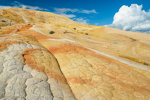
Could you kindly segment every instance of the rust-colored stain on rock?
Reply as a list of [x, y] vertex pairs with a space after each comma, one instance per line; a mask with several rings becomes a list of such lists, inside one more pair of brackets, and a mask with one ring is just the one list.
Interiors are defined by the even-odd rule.
[[1, 20], [6, 20], [7, 22], [0, 23], [0, 92], [0, 99], [11, 100], [22, 99], [31, 100], [35, 99], [44, 100], [44, 99], [49, 100], [86, 100], [149, 100], [150, 96], [150, 43], [149, 45], [150, 38], [150, 34], [132, 32], [124, 31], [104, 26], [84, 25], [78, 23], [66, 17], [46, 12], [17, 8], [1, 9], [0, 12]]

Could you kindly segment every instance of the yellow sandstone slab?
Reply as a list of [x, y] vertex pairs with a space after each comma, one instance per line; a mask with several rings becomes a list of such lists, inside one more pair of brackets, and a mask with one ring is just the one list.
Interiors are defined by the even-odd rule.
[[[64, 100], [149, 100], [150, 98], [150, 38], [149, 34], [142, 33], [128, 32], [103, 26], [83, 25], [76, 22], [66, 17], [50, 13], [17, 8], [1, 9], [0, 14], [3, 18], [0, 20], [5, 20], [0, 25], [0, 95], [0, 99], [10, 100], [25, 100]], [[53, 31], [53, 34], [50, 32]]]

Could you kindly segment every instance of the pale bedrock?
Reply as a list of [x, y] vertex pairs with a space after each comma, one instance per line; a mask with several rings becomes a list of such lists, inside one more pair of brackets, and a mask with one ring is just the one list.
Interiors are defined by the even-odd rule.
[[53, 78], [50, 78], [50, 76], [47, 82], [50, 84], [50, 87], [54, 97], [54, 100], [76, 100], [73, 95], [70, 88], [67, 83], [58, 82], [60, 81]]
[[49, 84], [47, 82], [41, 81], [39, 79], [39, 81], [35, 79], [33, 79], [33, 80], [37, 81], [32, 84], [34, 85], [30, 84], [27, 84], [27, 88], [26, 89], [27, 95], [26, 99], [29, 100], [52, 100], [53, 98], [53, 96], [51, 92]]
[[[34, 59], [35, 62], [34, 62], [39, 68], [44, 68], [44, 70], [40, 70], [40, 72], [34, 69], [31, 69], [33, 68], [37, 68], [34, 66], [31, 68], [27, 65], [28, 63], [30, 66], [31, 62], [27, 62], [29, 61], [26, 57], [30, 56], [28, 55], [25, 56], [26, 62], [26, 65], [25, 65], [23, 70], [29, 73], [33, 76], [33, 79], [28, 79], [26, 83], [27, 87], [28, 90], [28, 91], [32, 91], [29, 89], [33, 89], [29, 84], [31, 82], [32, 84], [36, 83], [37, 84], [41, 82], [45, 82], [49, 84], [49, 90], [52, 95], [54, 100], [62, 100], [60, 99], [67, 100], [75, 100], [74, 96], [71, 91], [71, 90], [66, 81], [65, 78], [62, 73], [58, 63], [56, 59], [50, 52], [42, 50], [37, 50], [33, 52], [30, 55], [32, 55], [31, 59]], [[34, 94], [31, 96], [27, 96], [28, 98], [33, 96]], [[34, 88], [38, 88], [34, 86], [33, 87]], [[31, 88], [28, 88], [29, 87], [31, 87]], [[33, 92], [34, 89], [32, 90]]]
[[5, 88], [7, 85], [7, 83], [5, 82], [1, 82], [0, 80], [0, 98], [4, 97], [5, 95]]
[[[52, 74], [47, 71], [46, 73], [44, 72], [40, 72], [28, 66], [23, 60], [23, 58], [22, 53], [27, 50], [30, 49], [42, 49], [41, 47], [35, 46], [28, 44], [14, 44], [9, 46], [7, 46], [9, 47], [1, 52], [0, 53], [0, 57], [1, 61], [0, 66], [1, 66], [0, 71], [1, 71], [0, 76], [0, 82], [3, 84], [0, 84], [1, 88], [0, 91], [2, 91], [0, 94], [0, 99], [5, 100], [75, 100], [75, 99], [67, 83], [63, 83], [59, 81], [61, 80], [53, 79], [56, 77], [48, 77], [47, 74]], [[53, 69], [57, 72], [59, 72], [55, 74], [62, 74], [58, 66], [59, 66], [58, 63], [52, 54], [48, 53], [52, 56], [50, 56], [46, 53], [43, 52], [38, 58], [36, 57], [35, 61], [39, 62], [40, 56], [44, 60], [53, 63], [47, 66], [46, 65], [45, 63], [41, 63], [42, 65], [47, 67], [48, 68], [49, 68], [53, 66], [52, 70]]]
[[[39, 83], [44, 82], [44, 84], [48, 84], [48, 82], [50, 87], [47, 86], [47, 91], [49, 91], [49, 95], [51, 95], [54, 97], [53, 100], [75, 100], [74, 96], [72, 94], [68, 85], [66, 84], [61, 83], [53, 78], [50, 78], [49, 76], [48, 81], [47, 78], [46, 74], [39, 72], [33, 69], [27, 65], [25, 65], [23, 70], [29, 73], [32, 73], [33, 75], [34, 78], [31, 78], [27, 80], [25, 84], [26, 84], [27, 88], [26, 89], [28, 95], [27, 95], [26, 99], [31, 100], [37, 100], [39, 98], [39, 94], [34, 94], [33, 90], [34, 91], [39, 88], [36, 85]], [[47, 98], [51, 99], [51, 96], [49, 97], [44, 97]], [[45, 78], [43, 79], [42, 77], [44, 76]], [[34, 72], [36, 73], [33, 74], [33, 72]], [[35, 75], [39, 74], [38, 75], [38, 76]], [[42, 87], [43, 86], [39, 87], [42, 88]], [[47, 81], [46, 83], [46, 79]]]
[[26, 97], [26, 93], [25, 88], [26, 90], [26, 86], [25, 84], [27, 79], [32, 78], [32, 75], [23, 70], [24, 64], [22, 57], [22, 52], [28, 49], [40, 49], [40, 47], [33, 46], [29, 44], [14, 44], [9, 46], [8, 47], [8, 48], [0, 52], [0, 99], [5, 100], [25, 100]]
[[2, 73], [4, 66], [3, 68], [4, 57], [1, 57], [0, 55], [0, 74]]
[[[21, 53], [26, 50], [32, 48], [32, 45], [27, 47], [30, 47], [28, 48], [26, 47], [26, 49], [22, 50], [20, 46], [22, 45], [25, 46], [27, 45], [25, 44], [15, 44], [11, 45], [6, 49], [1, 52], [0, 51], [0, 56], [4, 58], [3, 63], [3, 71], [0, 75], [0, 80], [2, 81], [6, 81], [14, 75], [18, 73], [20, 73], [24, 71], [22, 70], [24, 65], [24, 64], [21, 57]], [[13, 53], [14, 51], [16, 53]], [[10, 53], [11, 51], [12, 53]]]
[[31, 73], [31, 72], [33, 69], [27, 65], [24, 65], [24, 66], [23, 70], [29, 73]]
[[45, 73], [36, 71], [37, 70], [33, 70], [32, 69], [31, 74], [34, 78], [40, 79], [44, 81], [47, 81], [48, 79], [47, 75]]
[[12, 78], [7, 81], [8, 85], [7, 85], [5, 90], [6, 92], [5, 96], [8, 97], [18, 97], [19, 98], [20, 97], [25, 98], [26, 94], [25, 89], [26, 88], [25, 83], [27, 79], [32, 77], [30, 74], [26, 73], [19, 73], [21, 74], [17, 74], [12, 77]]
[[47, 81], [47, 75], [45, 73], [39, 72], [33, 69], [27, 65], [25, 65], [23, 70], [32, 75], [33, 75], [32, 78], [27, 79], [26, 84], [25, 82], [26, 88], [26, 95], [27, 93], [26, 99], [29, 100], [51, 100], [53, 99], [53, 95], [50, 88], [50, 85]]

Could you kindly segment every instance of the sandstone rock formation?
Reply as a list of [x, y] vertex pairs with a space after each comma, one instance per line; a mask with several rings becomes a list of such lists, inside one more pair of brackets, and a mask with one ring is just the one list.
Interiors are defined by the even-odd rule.
[[[0, 10], [0, 76], [0, 100], [150, 100], [150, 34], [130, 32], [120, 30], [102, 26], [83, 25], [75, 22], [68, 18], [50, 13], [17, 8], [6, 9]], [[52, 30], [56, 33], [49, 34]]]

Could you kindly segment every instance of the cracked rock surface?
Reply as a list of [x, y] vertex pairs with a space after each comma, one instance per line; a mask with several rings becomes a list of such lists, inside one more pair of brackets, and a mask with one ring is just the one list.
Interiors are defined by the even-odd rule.
[[[0, 10], [1, 20], [9, 20], [6, 15], [9, 15], [14, 25], [10, 26], [4, 23], [0, 23], [0, 27], [3, 27], [0, 30], [0, 100], [150, 100], [150, 38], [149, 34], [139, 33], [139, 35], [134, 36], [135, 32], [127, 32], [119, 30], [106, 27], [102, 27], [86, 25], [82, 25], [75, 22], [65, 17], [45, 12], [41, 12], [30, 10], [15, 8]], [[55, 34], [49, 34], [50, 31], [55, 31]], [[11, 16], [16, 16], [16, 20], [15, 18]]]

